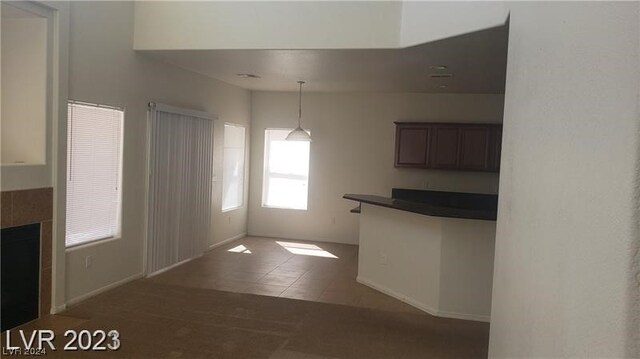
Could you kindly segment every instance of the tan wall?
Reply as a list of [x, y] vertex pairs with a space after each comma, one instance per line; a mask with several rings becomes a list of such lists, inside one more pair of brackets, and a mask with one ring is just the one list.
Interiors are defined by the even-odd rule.
[[47, 20], [43, 18], [11, 18], [2, 20], [2, 48], [3, 52], [2, 67], [2, 112], [1, 116], [2, 138], [2, 164], [44, 164], [46, 159], [46, 129], [47, 125], [46, 112], [47, 76]]
[[308, 211], [302, 211], [262, 208], [262, 190], [265, 128], [295, 127], [297, 116], [297, 93], [254, 92], [252, 98], [252, 150], [249, 222], [249, 234], [346, 243], [358, 243], [358, 216], [349, 212], [357, 203], [340, 198], [346, 193], [376, 194], [389, 196], [392, 187], [416, 188], [487, 193], [498, 193], [498, 175], [493, 173], [459, 172], [394, 168], [395, 121], [403, 120], [455, 122], [502, 123], [503, 95], [498, 95], [333, 93], [304, 93], [303, 98], [303, 127], [312, 131]]
[[640, 3], [591, 2], [587, 3], [519, 3], [511, 5], [511, 14], [502, 159], [489, 356], [496, 358], [529, 357], [640, 357], [640, 262], [639, 258], [640, 128]]
[[[222, 132], [224, 122], [233, 122], [248, 126], [250, 119], [250, 92], [162, 63], [133, 51], [133, 2], [72, 2], [71, 7], [69, 77], [69, 95], [71, 99], [125, 107], [123, 162], [123, 217], [121, 238], [67, 251], [66, 258], [66, 301], [73, 301], [106, 286], [140, 274], [142, 270], [145, 196], [145, 143], [147, 127], [147, 102], [152, 101], [205, 111], [218, 115], [215, 131], [215, 168], [219, 178], [215, 185], [212, 244], [245, 232], [247, 207], [222, 214], [221, 209]], [[94, 257], [92, 267], [85, 270], [85, 258], [88, 254]]]
[[238, 1], [136, 1], [135, 34], [135, 49], [142, 49], [303, 49], [369, 48], [396, 47], [399, 42], [402, 1], [361, 2], [321, 1], [254, 1], [250, 2]]

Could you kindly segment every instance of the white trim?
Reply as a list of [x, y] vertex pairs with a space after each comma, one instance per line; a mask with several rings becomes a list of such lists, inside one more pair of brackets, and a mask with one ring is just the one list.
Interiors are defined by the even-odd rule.
[[361, 284], [365, 285], [399, 300], [426, 312], [431, 315], [438, 316], [438, 311], [425, 305], [424, 304], [413, 299], [376, 283], [368, 279], [366, 279], [358, 275], [356, 281]]
[[63, 304], [59, 306], [52, 306], [50, 309], [50, 314], [57, 314], [62, 312], [66, 310], [66, 306], [67, 305]]
[[443, 311], [439, 311], [437, 316], [456, 319], [458, 319], [476, 321], [485, 322], [490, 323], [490, 316], [478, 315], [473, 314], [461, 313]]
[[67, 300], [66, 306], [71, 306], [83, 301], [89, 298], [97, 295], [120, 286], [132, 281], [139, 279], [143, 277], [143, 273], [137, 273], [137, 274], [112, 283], [87, 293], [71, 299]]
[[308, 205], [307, 208], [301, 208], [285, 207], [273, 206], [262, 204], [262, 208], [274, 209], [289, 210], [304, 211], [308, 211]]
[[151, 135], [150, 133], [152, 117], [153, 115], [151, 105], [147, 112], [146, 124], [145, 149], [145, 167], [144, 176], [145, 180], [144, 199], [144, 211], [143, 242], [142, 262], [143, 268], [142, 272], [145, 277], [148, 273], [148, 246], [149, 240], [148, 236], [149, 214], [149, 190], [151, 178], [150, 167], [151, 166], [150, 161]]
[[[225, 122], [222, 127], [223, 131], [222, 140], [223, 144], [222, 145], [223, 152], [222, 157], [222, 186], [224, 189], [224, 184], [225, 174], [224, 170], [226, 142], [225, 140], [227, 131], [226, 126], [232, 127], [243, 128], [243, 148], [242, 146], [243, 154], [242, 183], [243, 185], [241, 193], [242, 193], [242, 199], [240, 205], [233, 207], [227, 208], [223, 208], [225, 198], [224, 193], [222, 193], [221, 200], [221, 212], [225, 213], [237, 210], [244, 208], [246, 196], [245, 193], [247, 178], [246, 174], [247, 170], [247, 137], [248, 127], [244, 125], [229, 122]], [[215, 179], [215, 172], [214, 177]]]
[[244, 204], [243, 204], [239, 206], [226, 209], [222, 209], [221, 212], [222, 213], [226, 213], [241, 209], [245, 208], [244, 207]]
[[217, 120], [218, 118], [217, 116], [206, 112], [190, 109], [172, 106], [160, 103], [149, 102], [149, 108], [153, 111], [159, 111], [178, 114], [188, 116], [195, 117], [212, 120]]
[[51, 170], [53, 193], [52, 245], [51, 306], [50, 312], [57, 313], [66, 310], [66, 274], [66, 207], [67, 131], [68, 108], [67, 103], [68, 94], [69, 30], [69, 4], [57, 5], [39, 3], [51, 9], [52, 31], [51, 56], [52, 66], [51, 77], [52, 85], [50, 94], [51, 100], [52, 131], [51, 136], [52, 143], [51, 152]]
[[229, 122], [225, 121], [223, 125], [228, 125], [238, 127], [242, 127], [246, 130], [248, 127], [247, 125], [231, 122]]
[[243, 232], [239, 234], [223, 240], [217, 243], [216, 243], [209, 245], [209, 250], [213, 249], [226, 244], [235, 240], [243, 238], [247, 236], [247, 232]]
[[85, 249], [85, 248], [94, 246], [110, 242], [119, 240], [122, 238], [120, 234], [116, 235], [118, 236], [113, 236], [105, 238], [95, 239], [82, 243], [77, 244], [70, 246], [67, 247], [65, 241], [65, 251], [66, 253], [75, 251], [76, 250]]
[[324, 239], [315, 237], [311, 238], [298, 237], [294, 237], [285, 233], [276, 234], [268, 232], [253, 232], [246, 235], [256, 237], [261, 237], [273, 239], [284, 239], [298, 241], [307, 241], [327, 243], [333, 243], [351, 245], [359, 245], [359, 240], [357, 236], [355, 241], [346, 240], [344, 241], [334, 239], [336, 238]]
[[357, 282], [372, 288], [397, 299], [421, 310], [431, 315], [441, 317], [486, 322], [490, 322], [490, 316], [476, 315], [475, 314], [459, 313], [442, 311], [429, 307], [422, 303], [414, 299], [387, 288], [361, 276], [356, 277]]
[[181, 265], [201, 257], [203, 255], [201, 254], [198, 255], [179, 262], [166, 267], [156, 271], [152, 273], [146, 274], [145, 278], [150, 278], [154, 276], [158, 275], [174, 268]]

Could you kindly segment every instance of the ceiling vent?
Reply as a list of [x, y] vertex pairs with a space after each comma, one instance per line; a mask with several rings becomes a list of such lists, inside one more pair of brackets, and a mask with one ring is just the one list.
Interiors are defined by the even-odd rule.
[[451, 73], [433, 73], [428, 75], [430, 76], [428, 77], [433, 78], [452, 78], [453, 76], [453, 74]]
[[259, 76], [254, 74], [248, 73], [240, 73], [235, 75], [241, 78], [248, 78], [257, 79], [262, 78]]

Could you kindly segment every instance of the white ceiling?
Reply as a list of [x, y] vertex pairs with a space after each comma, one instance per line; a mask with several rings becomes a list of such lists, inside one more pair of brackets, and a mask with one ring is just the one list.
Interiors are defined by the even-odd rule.
[[[140, 51], [162, 59], [167, 62], [246, 89], [269, 91], [297, 91], [297, 80], [306, 80], [305, 91], [334, 92], [366, 91], [379, 92], [487, 93], [504, 93], [506, 67], [508, 31], [506, 25], [403, 49], [313, 50], [166, 50]], [[453, 73], [453, 79], [431, 79], [429, 73]], [[260, 79], [239, 78], [238, 73], [249, 73], [260, 75]], [[431, 70], [430, 65], [446, 65], [448, 70]]]

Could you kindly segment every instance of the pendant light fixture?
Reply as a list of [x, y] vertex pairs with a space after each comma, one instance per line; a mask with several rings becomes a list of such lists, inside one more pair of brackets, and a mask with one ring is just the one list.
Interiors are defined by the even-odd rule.
[[301, 127], [301, 120], [302, 110], [301, 106], [302, 86], [306, 81], [298, 81], [299, 87], [299, 106], [298, 123], [298, 127], [288, 134], [286, 138], [287, 141], [300, 141], [311, 142], [311, 138], [309, 133]]

